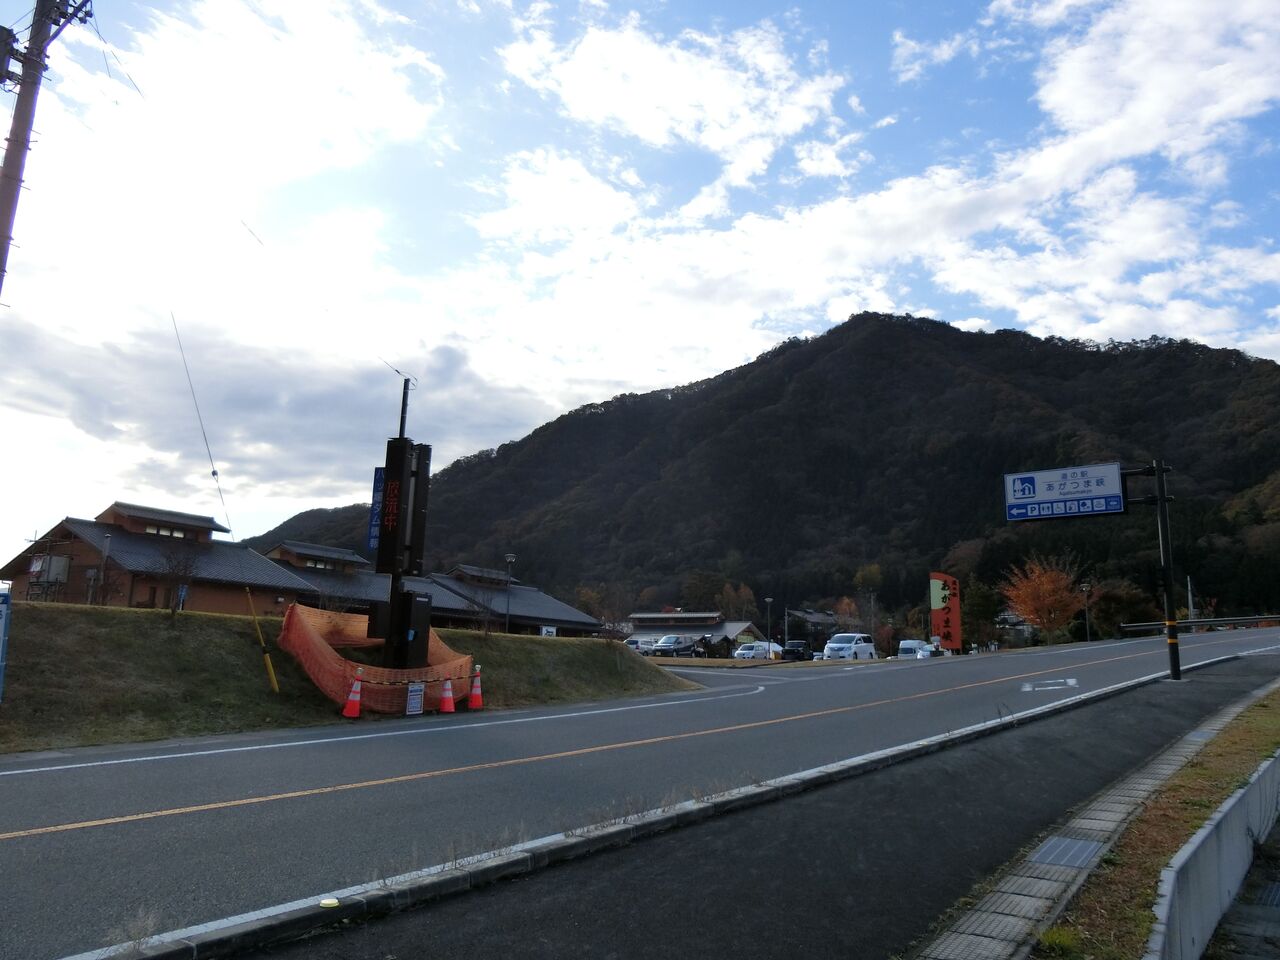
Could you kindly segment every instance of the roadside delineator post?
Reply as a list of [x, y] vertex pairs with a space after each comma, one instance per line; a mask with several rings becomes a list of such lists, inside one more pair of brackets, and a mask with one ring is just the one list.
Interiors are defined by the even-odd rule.
[[342, 711], [342, 716], [351, 719], [358, 719], [360, 715], [361, 693], [361, 682], [362, 668], [358, 668], [351, 690]]
[[439, 705], [438, 712], [443, 713], [453, 713], [456, 711], [451, 681], [447, 677], [444, 682]]
[[477, 663], [472, 677], [471, 688], [467, 703], [468, 710], [478, 710], [483, 709], [483, 701], [481, 688], [480, 667]]

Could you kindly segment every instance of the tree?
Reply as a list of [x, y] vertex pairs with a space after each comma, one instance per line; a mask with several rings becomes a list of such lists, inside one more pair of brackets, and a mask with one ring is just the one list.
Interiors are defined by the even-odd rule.
[[999, 611], [999, 597], [996, 591], [972, 575], [967, 581], [961, 593], [961, 613], [963, 634], [969, 643], [981, 646], [989, 643], [997, 639], [998, 633], [994, 621]]
[[162, 556], [162, 568], [157, 578], [165, 588], [165, 598], [171, 617], [175, 617], [181, 602], [181, 588], [189, 586], [197, 566], [196, 558], [192, 550], [184, 545], [173, 544], [166, 549]]
[[682, 586], [681, 601], [684, 611], [708, 611], [715, 607], [720, 592], [725, 583], [724, 578], [719, 574], [706, 571], [695, 571], [687, 576]]
[[859, 610], [855, 601], [847, 596], [842, 596], [836, 602], [833, 608], [838, 628], [842, 631], [848, 631], [854, 629], [859, 624]]
[[1045, 558], [1034, 554], [1021, 566], [1010, 567], [1000, 588], [1011, 610], [1027, 622], [1049, 635], [1061, 631], [1083, 607], [1083, 594], [1075, 587], [1078, 573], [1076, 560], [1071, 555]]

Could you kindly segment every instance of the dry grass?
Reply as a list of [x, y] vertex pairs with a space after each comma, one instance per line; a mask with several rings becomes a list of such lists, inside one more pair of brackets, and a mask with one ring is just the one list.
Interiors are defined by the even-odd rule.
[[[272, 660], [282, 692], [271, 693], [252, 621], [247, 617], [159, 611], [20, 602], [14, 604], [3, 700], [0, 704], [0, 753], [311, 725], [337, 721], [339, 708], [320, 694], [287, 653], [273, 648]], [[461, 652], [473, 653], [484, 668], [484, 702], [491, 707], [643, 695], [698, 687], [662, 670], [613, 641], [528, 637], [485, 637], [464, 631], [442, 631], [448, 644]], [[270, 646], [282, 626], [279, 618], [259, 618]]]
[[619, 642], [594, 638], [566, 638], [495, 634], [485, 637], [480, 632], [445, 629], [437, 631], [446, 644], [456, 651], [471, 655], [481, 667], [485, 706], [506, 707], [639, 696], [698, 689], [699, 685], [668, 673]]
[[1032, 956], [1068, 960], [1129, 960], [1144, 953], [1154, 917], [1152, 913], [1160, 871], [1227, 797], [1242, 787], [1260, 763], [1280, 749], [1280, 692], [1274, 693], [1246, 710], [1166, 784], [1144, 807], [1076, 896], [1058, 925], [1048, 931]]

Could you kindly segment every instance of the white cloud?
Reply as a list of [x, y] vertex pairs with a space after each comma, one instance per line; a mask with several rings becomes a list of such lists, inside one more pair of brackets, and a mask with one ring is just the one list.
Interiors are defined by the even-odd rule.
[[1108, 0], [993, 0], [988, 9], [990, 15], [1003, 17], [1016, 21], [1025, 21], [1039, 27], [1053, 26], [1081, 12], [1096, 8]]
[[898, 121], [897, 115], [886, 115], [873, 124], [873, 129], [881, 129], [896, 124]]
[[685, 142], [718, 156], [724, 164], [723, 179], [727, 186], [744, 186], [764, 171], [780, 144], [831, 112], [833, 96], [845, 80], [834, 73], [805, 77], [797, 73], [777, 29], [767, 23], [722, 36], [685, 32], [679, 39], [665, 42], [644, 31], [634, 17], [615, 30], [592, 26], [577, 40], [558, 46], [544, 27], [525, 28], [520, 37], [499, 51], [506, 69], [536, 91], [558, 98], [566, 114], [577, 121], [622, 132], [656, 148]]
[[796, 145], [794, 150], [797, 160], [797, 166], [801, 173], [809, 177], [848, 177], [857, 171], [859, 167], [871, 159], [871, 155], [865, 151], [860, 151], [857, 155], [850, 157], [841, 155], [849, 148], [862, 139], [862, 133], [854, 132], [832, 141], [808, 141]]
[[947, 39], [931, 44], [913, 41], [900, 30], [895, 30], [892, 36], [893, 49], [892, 56], [892, 67], [900, 84], [920, 79], [929, 67], [946, 64], [961, 53], [976, 55], [980, 46], [972, 32], [958, 33]]
[[[570, 240], [592, 242], [633, 218], [640, 212], [637, 202], [629, 193], [616, 189], [590, 173], [578, 159], [547, 148], [518, 154], [509, 159], [500, 190], [507, 205], [501, 210], [469, 217], [470, 221], [482, 236], [520, 243], [562, 243]], [[639, 181], [633, 169], [619, 177], [625, 181]]]

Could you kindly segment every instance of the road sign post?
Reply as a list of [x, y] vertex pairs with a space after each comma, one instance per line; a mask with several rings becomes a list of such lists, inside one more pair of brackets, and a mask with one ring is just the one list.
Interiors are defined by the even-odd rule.
[[1160, 458], [1152, 462], [1151, 469], [1154, 473], [1156, 485], [1157, 519], [1161, 558], [1164, 599], [1164, 612], [1171, 680], [1180, 680], [1180, 659], [1176, 618], [1174, 608], [1171, 544], [1167, 503], [1172, 499], [1168, 496], [1165, 476], [1170, 470]]
[[1177, 625], [1174, 613], [1171, 543], [1169, 531], [1168, 504], [1172, 499], [1167, 492], [1165, 476], [1171, 470], [1161, 458], [1142, 468], [1122, 470], [1118, 462], [1007, 474], [1004, 478], [1006, 514], [1007, 521], [1058, 519], [1126, 512], [1127, 491], [1125, 483], [1132, 476], [1154, 476], [1156, 483], [1156, 495], [1143, 498], [1140, 502], [1156, 506], [1161, 565], [1165, 623], [1170, 665], [1170, 680], [1181, 680]]

